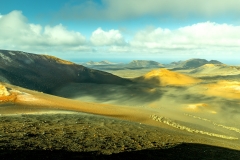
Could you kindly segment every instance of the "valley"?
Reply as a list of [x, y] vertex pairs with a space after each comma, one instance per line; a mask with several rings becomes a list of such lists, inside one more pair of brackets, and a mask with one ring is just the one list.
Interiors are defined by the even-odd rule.
[[[107, 159], [115, 156], [134, 155], [135, 151], [142, 152], [153, 149], [155, 154], [160, 156], [165, 153], [172, 159], [177, 158], [171, 153], [176, 152], [181, 156], [186, 156], [184, 152], [180, 152], [181, 149], [185, 151], [187, 147], [193, 159], [195, 153], [206, 155], [203, 150], [209, 147], [213, 158], [217, 157], [220, 150], [232, 154], [234, 159], [240, 157], [240, 112], [239, 108], [240, 102], [240, 94], [239, 67], [226, 65], [216, 61], [208, 61], [200, 59], [192, 59], [179, 64], [161, 65], [153, 61], [134, 61], [130, 67], [121, 67], [117, 68], [119, 64], [109, 63], [90, 63], [93, 69], [54, 57], [9, 51], [1, 51], [0, 80], [0, 114], [1, 126], [0, 135], [2, 139], [0, 143], [0, 150], [4, 151], [3, 156], [9, 156], [15, 149], [25, 153], [24, 145], [28, 150], [55, 151], [63, 150], [67, 152], [74, 152], [91, 157], [90, 151], [95, 156], [103, 156]], [[203, 149], [195, 151], [194, 147]]]

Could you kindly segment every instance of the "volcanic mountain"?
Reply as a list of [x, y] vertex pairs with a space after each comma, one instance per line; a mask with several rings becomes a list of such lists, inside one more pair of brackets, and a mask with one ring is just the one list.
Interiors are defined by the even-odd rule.
[[41, 55], [16, 51], [0, 50], [0, 81], [5, 82], [26, 88], [34, 90], [41, 91], [47, 93], [51, 93], [54, 89], [66, 84], [71, 83], [88, 83], [111, 84], [126, 84], [130, 81], [105, 72], [89, 69], [81, 65], [76, 64], [68, 61], [63, 60], [53, 56], [45, 55]]
[[152, 70], [152, 71], [148, 73], [143, 76], [139, 77], [135, 79], [136, 81], [146, 83], [158, 85], [165, 86], [170, 85], [174, 86], [183, 85], [193, 84], [201, 81], [197, 79], [186, 75], [175, 72], [170, 71], [166, 69], [158, 69], [156, 70]]

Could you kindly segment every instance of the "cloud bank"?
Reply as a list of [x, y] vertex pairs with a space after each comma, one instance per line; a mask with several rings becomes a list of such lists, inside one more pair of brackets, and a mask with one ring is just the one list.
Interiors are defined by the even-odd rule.
[[97, 54], [102, 53], [109, 54], [107, 53], [127, 55], [152, 54], [164, 54], [170, 56], [176, 54], [191, 54], [191, 57], [195, 57], [195, 55], [207, 54], [211, 55], [212, 54], [221, 55], [219, 54], [237, 56], [240, 52], [240, 26], [235, 26], [227, 24], [221, 24], [210, 22], [199, 23], [183, 27], [173, 30], [166, 28], [145, 28], [136, 32], [134, 36], [130, 38], [128, 36], [128, 42], [125, 41], [127, 35], [122, 34], [120, 30], [114, 29], [105, 31], [101, 28], [97, 28], [90, 37], [85, 37], [78, 31], [71, 31], [61, 24], [54, 26], [49, 25], [45, 26], [29, 23], [26, 17], [19, 11], [13, 11], [5, 15], [0, 15], [0, 49], [20, 50], [37, 53], [63, 53], [76, 52], [80, 54], [91, 53]]
[[31, 49], [35, 48], [41, 50], [45, 50], [46, 47], [66, 48], [70, 48], [73, 46], [80, 46], [86, 44], [86, 38], [78, 32], [72, 31], [67, 30], [64, 26], [60, 24], [55, 26], [40, 26], [42, 25], [28, 23], [27, 17], [24, 17], [20, 11], [13, 11], [6, 15], [1, 15], [0, 20], [0, 48], [25, 49]]
[[128, 19], [140, 17], [145, 15], [158, 16], [174, 16], [175, 18], [192, 17], [190, 16], [216, 17], [226, 15], [233, 17], [240, 17], [240, 6], [238, 0], [223, 0], [219, 1], [211, 0], [141, 0], [143, 1], [135, 0], [101, 0], [100, 3], [92, 0], [84, 2], [78, 5], [74, 4], [74, 5], [69, 4], [62, 8], [59, 15], [60, 15], [66, 18], [83, 19], [89, 19], [87, 18], [96, 19], [108, 19], [113, 20]]
[[131, 45], [135, 47], [151, 48], [168, 49], [195, 49], [204, 48], [209, 49], [217, 47], [223, 48], [234, 47], [240, 48], [240, 26], [234, 26], [226, 24], [220, 24], [209, 22], [204, 23], [200, 23], [189, 26], [184, 27], [173, 30], [159, 28], [153, 29], [148, 29], [140, 31], [137, 33], [131, 42]]

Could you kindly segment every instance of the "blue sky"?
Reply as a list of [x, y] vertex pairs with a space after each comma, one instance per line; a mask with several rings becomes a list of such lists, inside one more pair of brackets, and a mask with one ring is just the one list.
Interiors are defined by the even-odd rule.
[[19, 50], [42, 54], [51, 54], [66, 59], [78, 61], [99, 60], [105, 60], [120, 61], [136, 59], [148, 59], [160, 61], [184, 60], [191, 58], [196, 58], [217, 59], [227, 63], [231, 62], [240, 64], [240, 9], [238, 0], [223, 0], [219, 1], [213, 0], [126, 0], [50, 0], [35, 1], [29, 0], [1, 0], [0, 11], [0, 49]]

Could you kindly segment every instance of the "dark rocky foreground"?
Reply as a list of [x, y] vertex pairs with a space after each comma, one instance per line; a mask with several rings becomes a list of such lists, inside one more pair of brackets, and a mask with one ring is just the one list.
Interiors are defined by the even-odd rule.
[[240, 159], [240, 151], [219, 147], [194, 143], [188, 143], [187, 139], [191, 139], [190, 137], [178, 136], [178, 134], [170, 133], [166, 130], [161, 128], [135, 123], [99, 116], [95, 116], [86, 114], [81, 114], [58, 114], [36, 115], [0, 116], [0, 159], [74, 159], [225, 159]]

